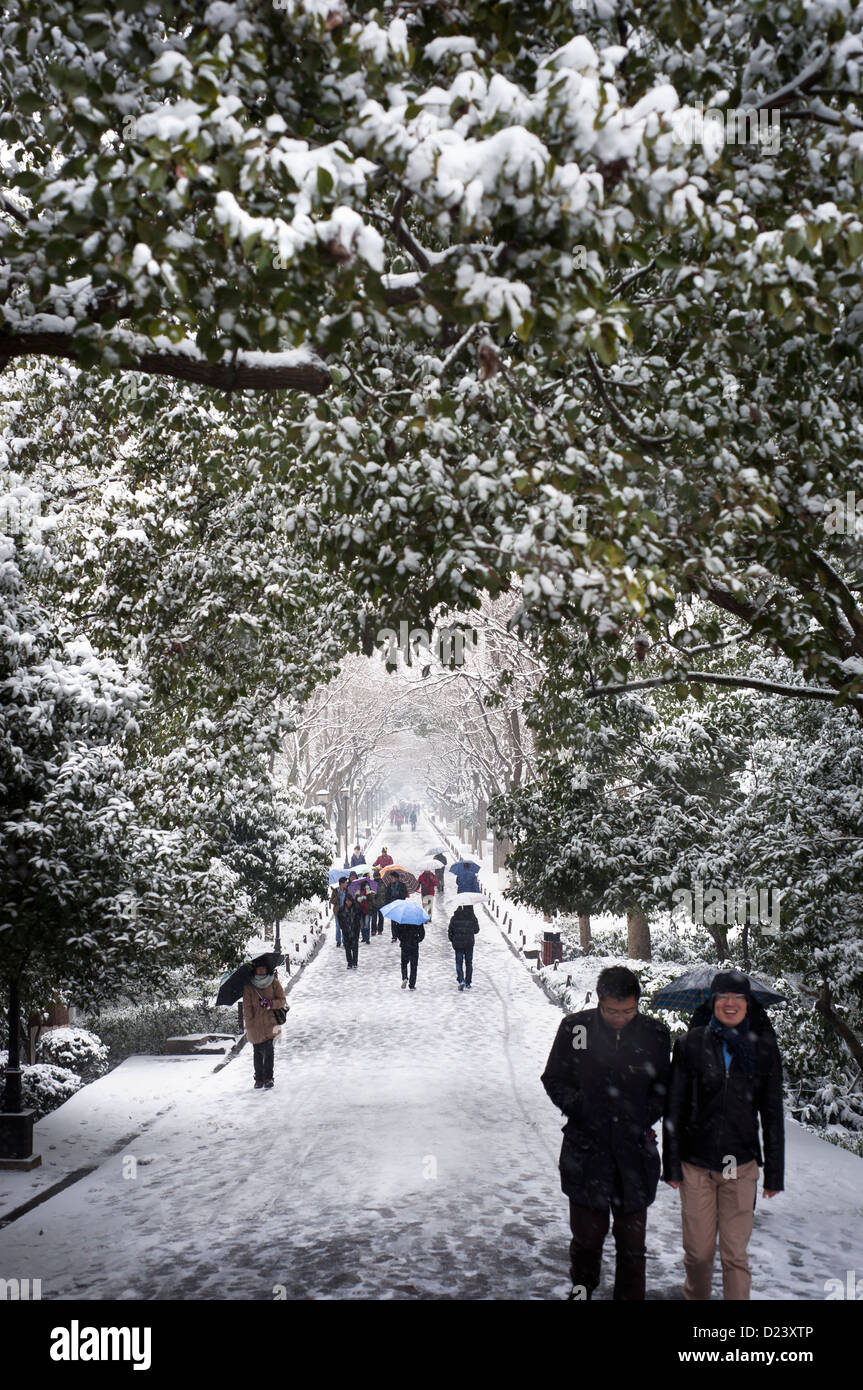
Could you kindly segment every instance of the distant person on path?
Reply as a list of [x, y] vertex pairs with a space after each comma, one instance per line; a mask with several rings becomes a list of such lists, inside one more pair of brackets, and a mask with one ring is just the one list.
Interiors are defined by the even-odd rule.
[[391, 826], [392, 827], [394, 823], [395, 819], [395, 808], [393, 807], [390, 811], [389, 815]]
[[[391, 902], [407, 899], [409, 895], [405, 884], [397, 877], [392, 877], [389, 881], [387, 902]], [[397, 931], [397, 923], [390, 919], [390, 923], [392, 931], [392, 942], [395, 943], [399, 941], [399, 937]]]
[[394, 928], [397, 934], [396, 938], [399, 942], [401, 947], [401, 961], [402, 989], [409, 985], [410, 990], [414, 991], [416, 984], [419, 950], [419, 945], [425, 938], [425, 926], [420, 923], [394, 923]]
[[350, 867], [366, 863], [364, 857], [359, 845], [355, 845], [350, 862]]
[[377, 867], [382, 869], [394, 863], [393, 857], [388, 854], [387, 847], [383, 845], [382, 852], [374, 862], [373, 867]]
[[423, 909], [427, 915], [431, 916], [435, 893], [437, 888], [437, 878], [431, 870], [424, 870], [418, 877], [418, 887], [421, 894], [421, 900]]
[[346, 894], [344, 901], [338, 910], [338, 914], [347, 962], [347, 969], [356, 969], [358, 964], [358, 949], [360, 929], [359, 916], [356, 903], [350, 895]]
[[387, 886], [382, 880], [380, 868], [373, 868], [373, 881], [376, 887], [376, 892], [374, 898], [370, 899], [371, 919], [371, 935], [383, 934], [383, 919], [380, 909], [387, 903]]
[[254, 1089], [273, 1089], [274, 1051], [274, 1038], [281, 1032], [274, 1016], [274, 1009], [287, 1010], [286, 996], [275, 972], [270, 973], [265, 963], [256, 963], [251, 981], [244, 986], [242, 998], [244, 1025], [247, 1039], [253, 1046]]
[[567, 1117], [560, 1159], [561, 1187], [570, 1200], [572, 1300], [590, 1300], [599, 1282], [603, 1243], [609, 1228], [609, 1208], [617, 1253], [613, 1298], [624, 1302], [645, 1299], [645, 1241], [647, 1209], [655, 1199], [660, 1173], [660, 1160], [652, 1125], [661, 1117], [666, 1099], [669, 1070], [670, 1033], [664, 1025], [637, 1012], [640, 987], [637, 977], [623, 966], [604, 969], [597, 980], [598, 1007], [570, 1014], [561, 1022], [541, 1080], [550, 1098]]
[[477, 892], [481, 891], [476, 869], [469, 863], [464, 860], [459, 860], [451, 867], [456, 876], [457, 892]]
[[457, 979], [459, 991], [470, 990], [472, 985], [472, 967], [475, 938], [480, 929], [473, 907], [469, 905], [457, 907], [451, 918], [448, 929], [448, 938], [454, 949]]
[[410, 816], [411, 829], [414, 833], [416, 829], [417, 818], [416, 811], [412, 809]]
[[346, 874], [339, 879], [338, 885], [333, 888], [330, 897], [330, 903], [335, 921], [336, 929], [336, 937], [335, 944], [337, 948], [342, 946], [341, 926], [338, 911], [344, 901], [347, 892], [348, 878]]
[[[781, 1060], [772, 1026], [752, 999], [749, 977], [732, 970], [716, 973], [711, 983], [709, 1021], [695, 1025], [675, 1043], [663, 1137], [664, 1180], [680, 1192], [685, 1276], [683, 1299], [695, 1301], [709, 1300], [718, 1237], [725, 1300], [749, 1300], [751, 1281], [747, 1251], [752, 1230], [760, 1164], [764, 1166], [764, 1198], [771, 1198], [784, 1188], [784, 1128]], [[763, 1159], [758, 1134], [759, 1116], [764, 1145]]]

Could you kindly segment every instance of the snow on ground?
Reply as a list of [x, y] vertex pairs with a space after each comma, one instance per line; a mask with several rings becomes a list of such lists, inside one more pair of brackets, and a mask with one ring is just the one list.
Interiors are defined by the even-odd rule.
[[88, 1084], [56, 1110], [39, 1120], [34, 1128], [34, 1150], [42, 1155], [42, 1164], [29, 1172], [0, 1171], [0, 1220], [73, 1172], [99, 1163], [108, 1155], [139, 1134], [177, 1100], [197, 1088], [202, 1078], [220, 1064], [215, 1056], [176, 1056], [132, 1056], [101, 1078]]
[[[538, 1081], [562, 1013], [547, 1000], [484, 911], [477, 943], [473, 993], [458, 993], [444, 905], [437, 900], [420, 956], [417, 992], [401, 991], [398, 949], [387, 931], [360, 948], [358, 971], [349, 972], [330, 925], [327, 943], [292, 989], [288, 1021], [276, 1046], [275, 1089], [254, 1092], [249, 1049], [180, 1098], [141, 1138], [76, 1184], [0, 1231], [0, 1274], [41, 1279], [43, 1298], [189, 1299], [358, 1298], [550, 1299], [567, 1292], [567, 1203], [559, 1188], [557, 1165], [562, 1121]], [[824, 1299], [824, 1281], [861, 1267], [862, 1161], [789, 1124], [789, 1192], [759, 1206], [751, 1248], [755, 1298]], [[678, 1298], [681, 1278], [678, 1196], [662, 1185], [648, 1221], [648, 1298]], [[437, 837], [423, 821], [419, 830], [379, 835], [398, 861], [412, 866]], [[610, 1297], [610, 1242], [598, 1297]], [[129, 1154], [149, 1157], [132, 1178], [122, 1160]]]

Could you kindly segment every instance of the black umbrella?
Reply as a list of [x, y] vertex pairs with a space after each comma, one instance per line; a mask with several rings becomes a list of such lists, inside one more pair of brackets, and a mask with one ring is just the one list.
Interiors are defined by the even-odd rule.
[[253, 960], [245, 962], [234, 970], [222, 976], [216, 1000], [216, 1006], [225, 1006], [234, 1004], [241, 998], [245, 985], [251, 981], [254, 969], [259, 964], [265, 965], [269, 974], [284, 961], [284, 955], [274, 952], [257, 955]]

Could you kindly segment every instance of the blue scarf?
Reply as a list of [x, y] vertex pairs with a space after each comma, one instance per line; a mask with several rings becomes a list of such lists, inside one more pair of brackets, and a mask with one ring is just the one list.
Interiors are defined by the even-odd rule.
[[749, 1039], [749, 1023], [748, 1016], [735, 1028], [729, 1027], [721, 1023], [714, 1014], [710, 1019], [708, 1027], [711, 1032], [723, 1042], [724, 1046], [739, 1062], [748, 1076], [753, 1076], [755, 1069], [755, 1058]]

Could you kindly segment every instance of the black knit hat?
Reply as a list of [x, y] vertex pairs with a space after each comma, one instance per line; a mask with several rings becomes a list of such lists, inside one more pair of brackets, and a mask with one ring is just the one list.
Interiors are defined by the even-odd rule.
[[731, 993], [744, 995], [748, 1002], [751, 998], [751, 986], [749, 978], [740, 971], [734, 969], [717, 973], [711, 982], [710, 991], [711, 998], [723, 993]]

